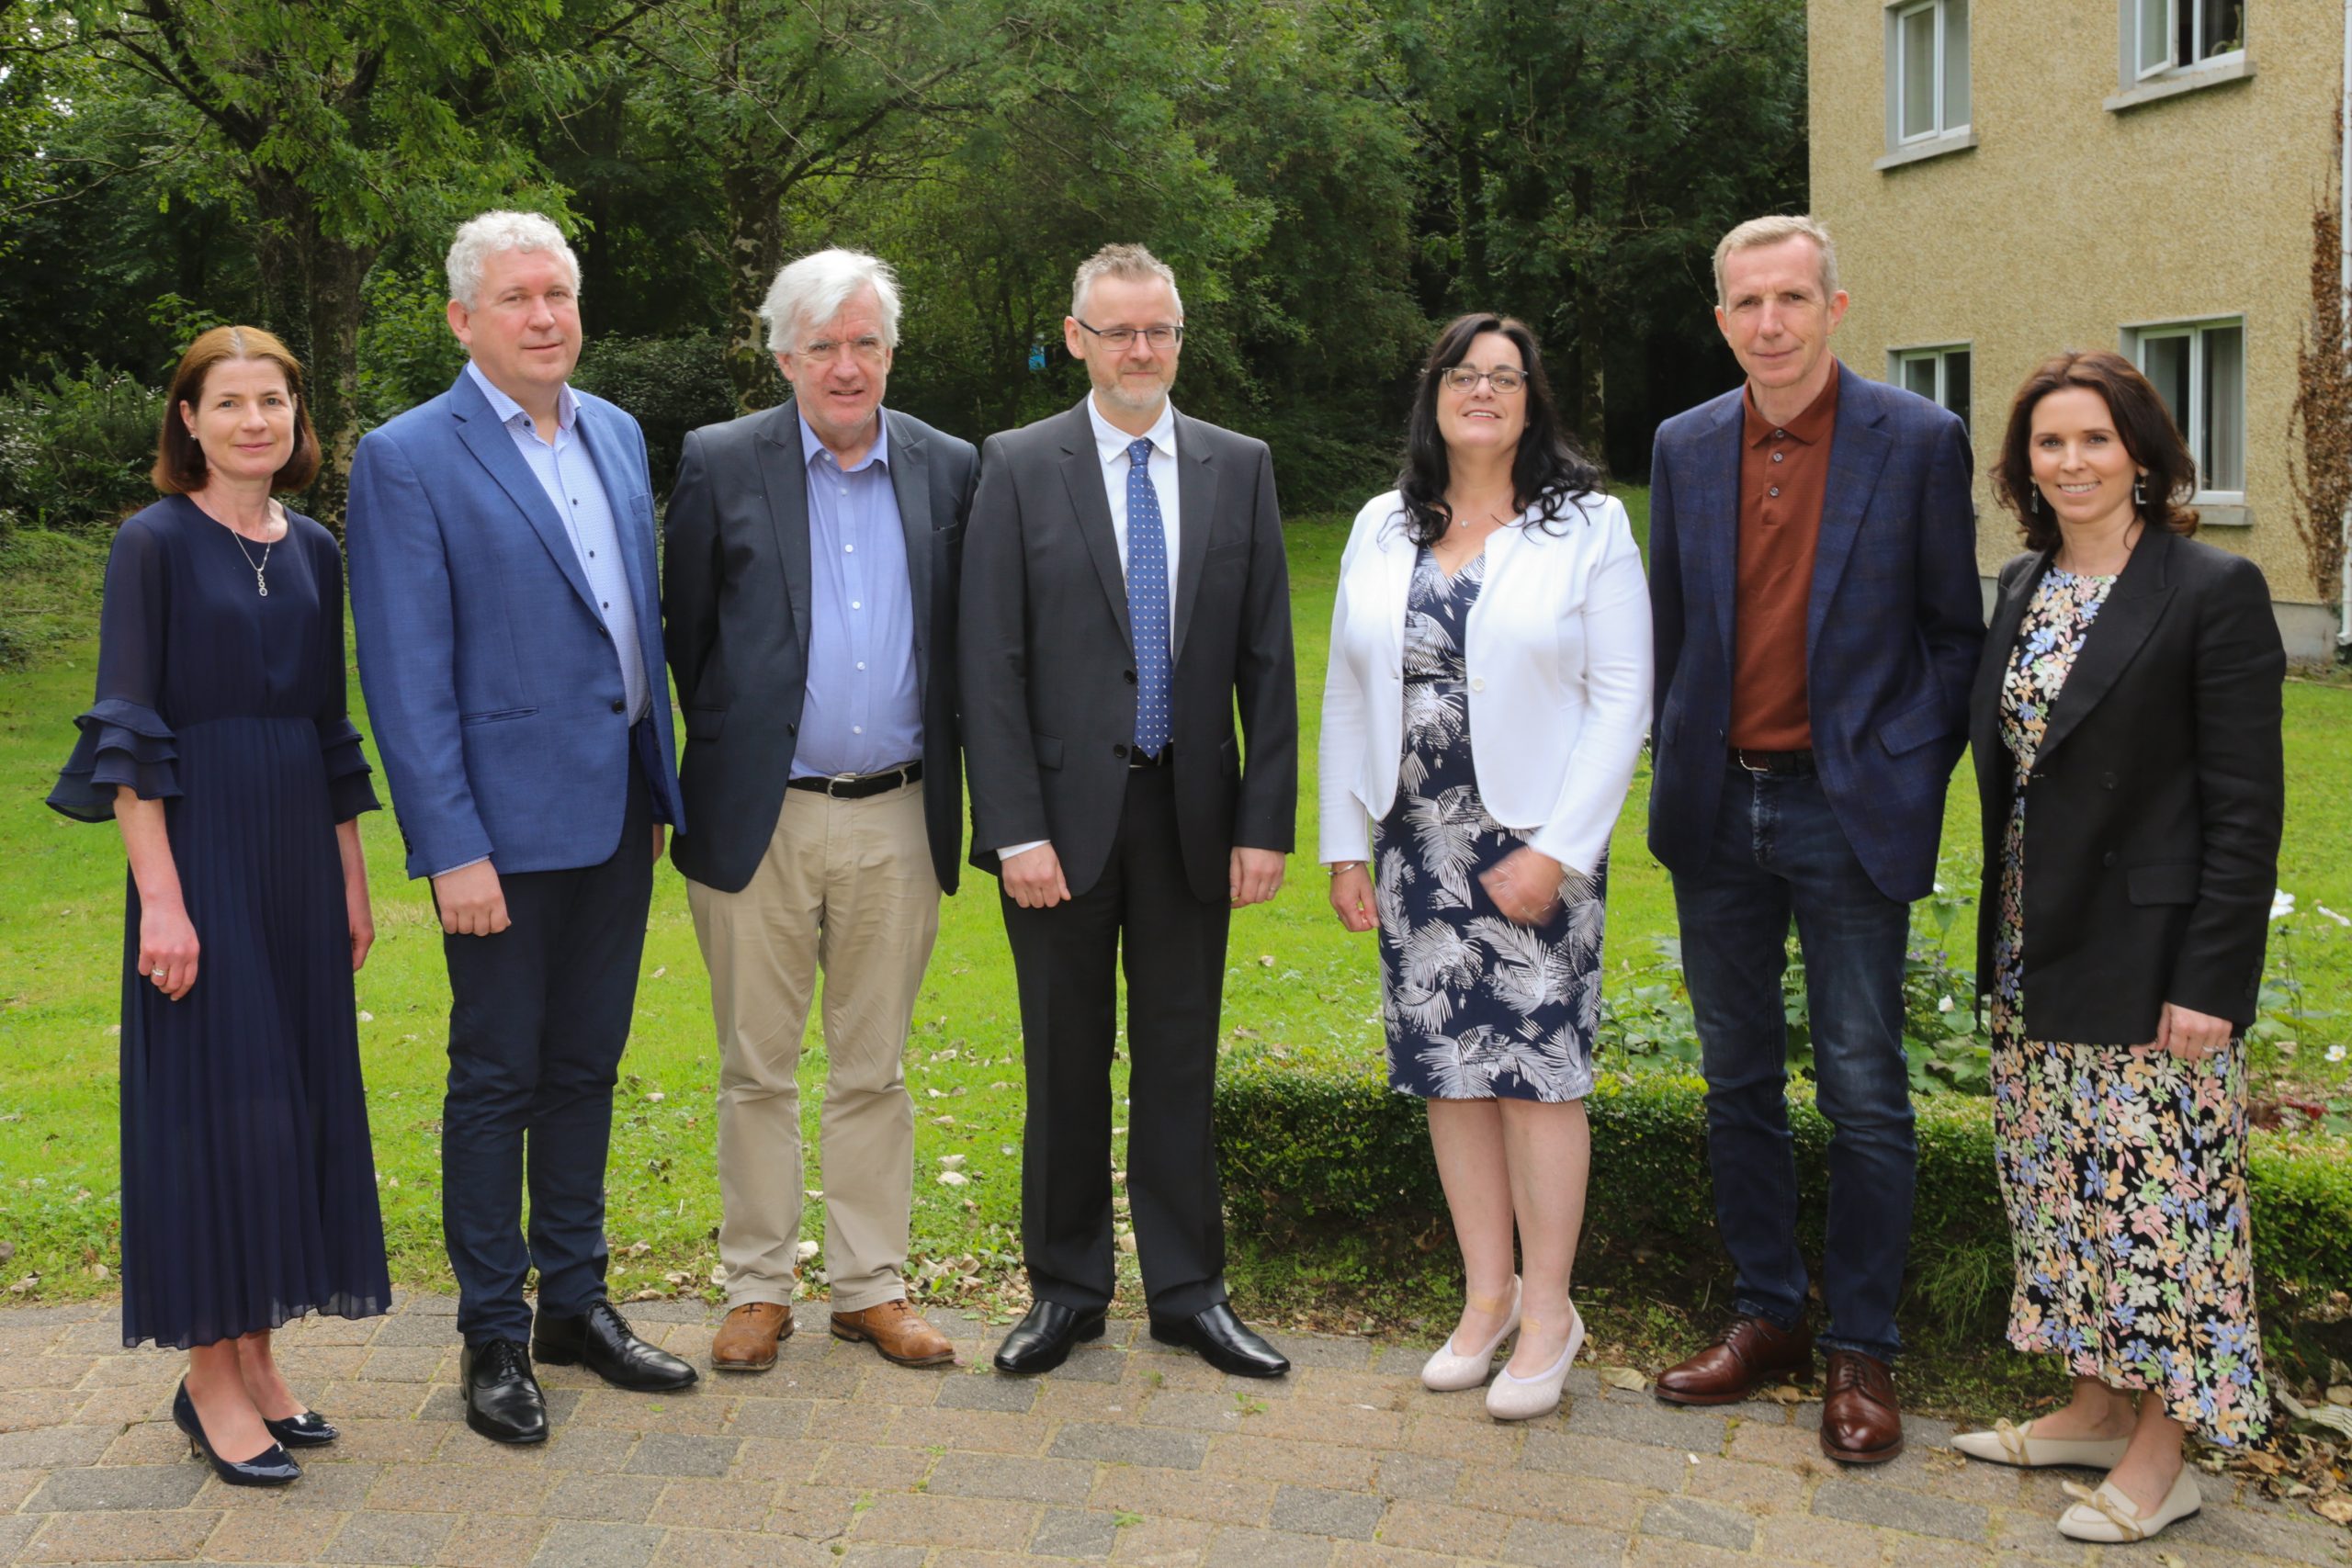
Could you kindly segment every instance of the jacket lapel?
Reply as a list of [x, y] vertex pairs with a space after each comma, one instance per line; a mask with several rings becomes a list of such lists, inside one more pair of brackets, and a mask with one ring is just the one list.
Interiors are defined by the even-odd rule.
[[1873, 385], [1840, 366], [1840, 403], [1831, 442], [1828, 471], [1817, 536], [1814, 573], [1808, 599], [1806, 638], [1807, 668], [1813, 670], [1813, 651], [1894, 442], [1883, 427], [1886, 411]]
[[529, 524], [569, 583], [593, 614], [596, 604], [573, 544], [537, 479], [516, 448], [511, 433], [502, 425], [469, 371], [461, 370], [452, 389], [451, 405], [458, 421], [458, 437], [507, 494]]
[[2003, 590], [1996, 604], [1979, 662], [1971, 705], [1971, 745], [1979, 759], [1999, 759], [2000, 694], [2012, 657], [2020, 626], [2036, 587], [2047, 569], [2050, 558], [2046, 553]]
[[796, 403], [789, 401], [775, 411], [754, 442], [778, 558], [784, 575], [794, 631], [805, 669], [809, 646], [812, 586], [806, 468]]
[[933, 562], [932, 558], [932, 519], [929, 495], [927, 447], [904, 421], [892, 421], [887, 409], [881, 415], [888, 423], [888, 474], [903, 533], [910, 592], [919, 685], [927, 691], [929, 621]]
[[1180, 522], [1179, 557], [1174, 604], [1171, 662], [1181, 660], [1187, 630], [1202, 579], [1212, 528], [1218, 477], [1212, 446], [1196, 423], [1177, 412], [1174, 421]]
[[1735, 656], [1737, 561], [1740, 518], [1740, 486], [1745, 401], [1744, 391], [1728, 398], [1713, 431], [1700, 440], [1700, 481], [1703, 488], [1690, 514], [1697, 526], [1685, 532], [1686, 548], [1695, 545], [1702, 556], [1702, 572], [1715, 610], [1712, 619], [1721, 634], [1723, 667], [1728, 672]]
[[2173, 593], [2165, 569], [2175, 536], [2165, 529], [2147, 529], [2143, 534], [2086, 634], [2079, 652], [2054, 703], [2035, 756], [2038, 768], [2093, 709], [2108, 695], [2160, 619]]
[[1125, 587], [1105, 489], [1104, 466], [1097, 451], [1092, 427], [1083, 401], [1064, 417], [1062, 473], [1079, 530], [1123, 636], [1133, 649]]
[[1403, 669], [1406, 622], [1408, 616], [1412, 580], [1420, 550], [1411, 532], [1410, 519], [1399, 507], [1398, 514], [1385, 525], [1377, 536], [1384, 571], [1385, 606], [1393, 657], [1390, 667]]

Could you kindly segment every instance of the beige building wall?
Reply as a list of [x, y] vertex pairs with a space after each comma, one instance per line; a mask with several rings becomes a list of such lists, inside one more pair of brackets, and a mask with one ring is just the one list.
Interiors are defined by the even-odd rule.
[[2242, 315], [2245, 330], [2245, 507], [2236, 526], [2219, 513], [2199, 536], [2253, 558], [2268, 578], [2292, 651], [2314, 657], [2332, 645], [2335, 624], [2312, 581], [2293, 522], [2287, 453], [2298, 347], [2311, 325], [2312, 218], [2334, 196], [2340, 177], [2333, 126], [2344, 63], [2346, 9], [2337, 0], [2246, 0], [2245, 73], [2233, 79], [2119, 108], [2121, 0], [1974, 0], [1970, 42], [1973, 146], [1887, 168], [1887, 12], [1904, 0], [1810, 0], [1812, 209], [1832, 229], [1851, 306], [1836, 343], [1849, 367], [1884, 379], [1891, 348], [1946, 344], [1971, 345], [1982, 568], [1989, 574], [2019, 547], [2013, 517], [1997, 506], [1981, 469], [1994, 460], [2013, 391], [2041, 356], [2066, 347], [2120, 348], [2126, 325]]

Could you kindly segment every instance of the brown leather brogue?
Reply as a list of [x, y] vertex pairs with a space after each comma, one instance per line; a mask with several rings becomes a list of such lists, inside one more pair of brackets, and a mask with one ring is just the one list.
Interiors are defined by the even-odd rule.
[[1803, 1323], [1787, 1331], [1761, 1317], [1742, 1316], [1733, 1319], [1704, 1349], [1661, 1374], [1653, 1390], [1658, 1399], [1689, 1405], [1727, 1404], [1746, 1400], [1770, 1378], [1809, 1375], [1814, 1357], [1810, 1329]]
[[906, 1367], [933, 1367], [953, 1362], [955, 1353], [948, 1338], [930, 1325], [901, 1298], [851, 1314], [834, 1312], [830, 1322], [832, 1336], [847, 1341], [871, 1343], [885, 1359]]
[[1853, 1464], [1882, 1463], [1898, 1457], [1905, 1448], [1903, 1427], [1889, 1364], [1860, 1352], [1840, 1349], [1828, 1352], [1824, 1403], [1819, 1438], [1823, 1452], [1832, 1460]]
[[794, 1325], [789, 1308], [777, 1303], [754, 1302], [739, 1304], [729, 1312], [713, 1341], [711, 1352], [713, 1370], [726, 1371], [762, 1371], [774, 1366], [779, 1341], [792, 1335]]

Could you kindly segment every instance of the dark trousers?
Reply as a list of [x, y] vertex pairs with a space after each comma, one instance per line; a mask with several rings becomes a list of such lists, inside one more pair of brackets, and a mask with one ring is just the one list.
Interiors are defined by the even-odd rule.
[[[574, 1316], [605, 1296], [605, 1179], [616, 1080], [631, 1019], [652, 886], [650, 798], [640, 770], [632, 769], [623, 829], [614, 856], [597, 866], [501, 876], [511, 926], [493, 936], [445, 936], [445, 950], [452, 993], [448, 1075], [442, 1119], [445, 1246], [459, 1286], [458, 1331], [469, 1344], [528, 1337], [532, 1319], [523, 1295], [526, 1275], [536, 1266], [541, 1311]], [[530, 1209], [527, 1242], [522, 1226], [522, 1199], [527, 1184]]]
[[1116, 1037], [1116, 975], [1123, 968], [1127, 987], [1128, 1105], [1115, 1113], [1128, 1127], [1126, 1185], [1148, 1307], [1157, 1314], [1188, 1316], [1225, 1301], [1223, 1219], [1213, 1123], [1213, 1092], [1229, 906], [1202, 903], [1190, 890], [1180, 857], [1171, 770], [1131, 771], [1116, 841], [1101, 880], [1071, 901], [1046, 909], [1023, 909], [1005, 897], [1003, 912], [1016, 969], [1024, 1037], [1027, 1097], [1023, 1179], [1023, 1247], [1035, 1296], [1082, 1311], [1106, 1306], [1114, 1288], [1110, 1072]]
[[1796, 1237], [1798, 1187], [1786, 1102], [1787, 1045], [1781, 984], [1792, 915], [1804, 960], [1818, 1107], [1833, 1128], [1822, 1290], [1830, 1322], [1819, 1343], [1892, 1360], [1900, 1345], [1894, 1316], [1911, 1227], [1917, 1152], [1902, 1033], [1901, 996], [1909, 908], [1878, 891], [1840, 829], [1816, 775], [1759, 776], [1734, 763], [1726, 776], [1709, 859], [1699, 873], [1673, 877], [1684, 971], [1703, 1055], [1715, 1213], [1736, 1274], [1736, 1310], [1792, 1327], [1803, 1314], [1809, 1281]]

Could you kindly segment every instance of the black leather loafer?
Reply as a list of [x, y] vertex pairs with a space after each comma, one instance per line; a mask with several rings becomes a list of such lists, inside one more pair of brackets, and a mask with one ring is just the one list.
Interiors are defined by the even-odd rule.
[[1083, 1312], [1041, 1298], [1006, 1337], [992, 1359], [997, 1371], [1012, 1374], [1043, 1373], [1064, 1363], [1075, 1344], [1102, 1337], [1106, 1317], [1102, 1308]]
[[1234, 1375], [1257, 1378], [1282, 1376], [1290, 1371], [1290, 1362], [1239, 1320], [1227, 1303], [1220, 1303], [1187, 1318], [1151, 1316], [1148, 1323], [1151, 1337], [1159, 1342], [1193, 1349], [1214, 1367]]
[[691, 1385], [698, 1380], [695, 1369], [681, 1359], [653, 1346], [636, 1336], [625, 1318], [607, 1302], [598, 1302], [578, 1317], [563, 1317], [541, 1312], [535, 1321], [531, 1350], [537, 1360], [558, 1365], [582, 1364], [615, 1386], [636, 1392], [673, 1392]]
[[545, 1441], [549, 1432], [545, 1398], [534, 1374], [524, 1344], [514, 1340], [494, 1340], [478, 1347], [469, 1344], [461, 1353], [460, 1374], [468, 1426], [477, 1433], [496, 1441], [512, 1444], [533, 1444]]

